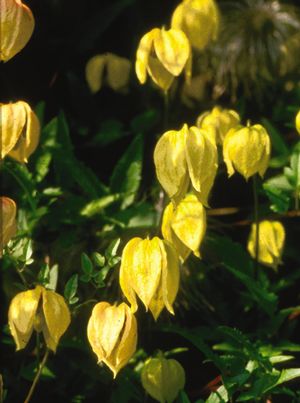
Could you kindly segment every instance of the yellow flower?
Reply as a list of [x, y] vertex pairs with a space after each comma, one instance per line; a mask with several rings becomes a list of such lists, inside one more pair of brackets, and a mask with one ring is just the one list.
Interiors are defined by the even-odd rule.
[[141, 375], [142, 384], [144, 388], [150, 396], [161, 403], [170, 403], [175, 400], [180, 390], [184, 389], [185, 383], [185, 372], [179, 361], [172, 359], [166, 359], [162, 357], [152, 358], [147, 360], [142, 370]]
[[172, 305], [177, 295], [179, 284], [179, 271], [178, 258], [176, 253], [172, 246], [167, 242], [156, 237], [151, 240], [136, 237], [130, 240], [126, 245], [123, 251], [120, 272], [120, 285], [123, 292], [130, 303], [133, 313], [138, 309], [136, 295], [140, 298], [147, 310], [150, 309], [155, 321], [165, 306], [170, 313], [174, 314]]
[[93, 309], [92, 314], [89, 320], [87, 329], [88, 339], [94, 352], [98, 358], [98, 363], [103, 362], [110, 368], [113, 373], [115, 378], [117, 374], [128, 362], [136, 350], [137, 338], [137, 323], [135, 318], [127, 304], [122, 303], [118, 306], [113, 306], [106, 302], [99, 302]]
[[0, 248], [0, 258], [3, 252], [3, 248], [7, 245], [11, 238], [15, 236], [17, 228], [16, 225], [16, 206], [15, 202], [11, 199], [7, 197], [0, 197], [1, 201], [0, 227], [1, 231]]
[[111, 53], [102, 54], [96, 55], [89, 60], [86, 66], [86, 79], [88, 83], [90, 89], [94, 94], [101, 89], [104, 79], [108, 86], [112, 88], [114, 91], [125, 92], [127, 88], [131, 69], [131, 64], [129, 60]]
[[180, 131], [173, 130], [165, 132], [157, 142], [154, 152], [154, 160], [157, 177], [161, 185], [172, 200], [177, 203], [184, 197], [190, 182], [191, 182], [193, 190], [197, 196], [200, 202], [207, 206], [209, 193], [213, 185], [217, 170], [218, 164], [217, 148], [215, 144], [209, 137], [206, 131], [200, 129], [194, 126], [189, 128], [185, 123]]
[[195, 195], [189, 194], [180, 202], [176, 208], [174, 207], [173, 203], [169, 203], [165, 209], [163, 214], [162, 227], [162, 231], [163, 237], [173, 245], [177, 251], [182, 261], [185, 261], [192, 251], [196, 256], [200, 257], [199, 248], [205, 234], [206, 228], [206, 213], [202, 203], [200, 203]]
[[27, 162], [28, 158], [35, 150], [38, 144], [40, 135], [40, 125], [37, 117], [26, 102], [20, 101], [14, 103], [0, 104], [0, 127], [2, 148], [1, 149], [1, 159], [8, 155], [20, 162]]
[[[281, 263], [281, 258], [283, 250], [285, 239], [285, 230], [283, 226], [280, 222], [276, 221], [271, 221], [265, 220], [259, 223], [258, 261], [262, 264], [273, 268], [276, 270], [278, 265]], [[256, 249], [256, 224], [252, 225], [247, 247], [250, 254], [255, 259]]]
[[180, 29], [185, 32], [193, 47], [201, 51], [213, 40], [217, 38], [220, 22], [219, 10], [214, 0], [185, 0], [177, 6], [172, 16], [171, 27], [176, 29]]
[[34, 18], [30, 9], [19, 0], [0, 0], [0, 31], [1, 35], [0, 46], [0, 61], [6, 62], [23, 49], [29, 40], [32, 34], [35, 25]]
[[211, 137], [218, 144], [222, 145], [224, 140], [225, 135], [227, 134], [230, 129], [235, 127], [240, 124], [240, 118], [237, 112], [233, 110], [223, 109], [219, 106], [215, 106], [211, 111], [207, 111], [201, 114], [197, 119], [196, 125], [201, 129], [207, 130]]
[[271, 150], [271, 145], [269, 135], [263, 126], [257, 124], [252, 126], [248, 125], [247, 127], [239, 126], [230, 130], [225, 137], [223, 145], [223, 156], [226, 164], [229, 177], [233, 175], [236, 170], [247, 179], [257, 173], [258, 173], [262, 178], [268, 166]]
[[300, 135], [300, 110], [299, 110], [296, 116], [295, 121], [296, 130], [297, 130]]
[[139, 44], [137, 51], [135, 68], [138, 79], [142, 85], [145, 83], [147, 78], [147, 73], [158, 86], [165, 91], [169, 89], [175, 77], [179, 76], [185, 68], [187, 78], [191, 77], [191, 51], [189, 42], [185, 34], [181, 30], [173, 29], [169, 30], [154, 28], [143, 36]]
[[67, 305], [63, 297], [55, 292], [47, 290], [43, 287], [38, 285], [35, 289], [18, 293], [11, 302], [8, 313], [9, 327], [16, 344], [18, 350], [25, 348], [34, 330], [38, 332], [43, 332], [45, 342], [48, 348], [55, 352], [60, 339], [67, 329], [70, 323], [70, 313]]

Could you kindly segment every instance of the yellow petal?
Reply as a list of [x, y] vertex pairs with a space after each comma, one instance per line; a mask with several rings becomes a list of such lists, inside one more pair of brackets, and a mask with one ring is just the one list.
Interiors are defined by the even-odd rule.
[[16, 206], [15, 202], [11, 199], [7, 197], [0, 197], [1, 210], [0, 217], [0, 229], [1, 233], [0, 244], [0, 258], [2, 255], [2, 250], [10, 240], [16, 233]]
[[139, 43], [136, 55], [136, 60], [135, 69], [137, 77], [141, 84], [142, 84], [146, 83], [148, 62], [151, 51], [153, 45], [153, 41], [155, 37], [159, 32], [159, 28], [154, 28], [143, 36]]
[[15, 159], [20, 162], [26, 162], [30, 156], [36, 149], [38, 145], [40, 136], [40, 124], [38, 118], [27, 103], [19, 100], [18, 104], [22, 104], [26, 114], [26, 121], [25, 126], [18, 140], [13, 149], [9, 152], [9, 156]]
[[105, 310], [111, 305], [106, 302], [100, 302], [95, 305], [92, 311], [91, 317], [88, 322], [87, 330], [87, 334], [89, 342], [94, 352], [97, 356], [99, 363], [105, 358], [105, 353], [102, 345], [101, 326], [103, 326], [103, 318]]
[[44, 327], [43, 332], [46, 344], [47, 344], [48, 348], [55, 352], [59, 341], [61, 337], [65, 332], [69, 326], [71, 320], [70, 313], [69, 309], [63, 297], [57, 293], [49, 290], [43, 289], [43, 295], [42, 293], [43, 303], [43, 312], [45, 320], [46, 327]]
[[185, 142], [188, 131], [187, 127], [185, 124], [180, 131], [169, 131], [163, 134], [157, 143], [154, 152], [154, 161], [156, 169], [157, 178], [169, 197], [176, 200], [182, 198], [187, 189], [188, 183], [187, 166], [185, 152]]
[[131, 65], [130, 61], [127, 59], [108, 52], [107, 59], [107, 82], [110, 87], [115, 91], [121, 91], [125, 90], [128, 85], [130, 75]]
[[300, 135], [300, 109], [296, 116], [295, 121], [296, 130], [297, 130]]
[[103, 80], [104, 69], [106, 64], [107, 59], [107, 55], [96, 55], [90, 59], [89, 60], [86, 65], [85, 74], [86, 79], [90, 89], [92, 93], [96, 93], [97, 92], [101, 89]]
[[3, 159], [14, 147], [18, 141], [25, 126], [26, 122], [26, 111], [22, 102], [16, 102], [18, 103], [0, 104], [0, 122], [1, 144], [1, 159]]
[[130, 240], [126, 245], [123, 251], [120, 269], [119, 280], [120, 286], [125, 296], [129, 302], [131, 306], [132, 312], [135, 312], [138, 308], [134, 289], [133, 288], [132, 281], [136, 281], [131, 279], [131, 268], [133, 265], [133, 257], [138, 245], [143, 240], [137, 237]]
[[1, 34], [0, 49], [0, 61], [6, 62], [23, 49], [31, 37], [34, 27], [34, 18], [30, 9], [21, 2], [21, 0], [0, 0], [0, 30]]
[[41, 296], [42, 288], [38, 286], [33, 290], [29, 290], [24, 292], [21, 292], [15, 296], [11, 302], [8, 313], [8, 322], [10, 330], [16, 344], [18, 350], [23, 349], [27, 344], [31, 336], [33, 329], [35, 316], [38, 308], [39, 302]]
[[174, 80], [174, 76], [166, 70], [166, 69], [163, 65], [157, 58], [150, 56], [149, 57], [147, 70], [150, 76], [156, 85], [157, 85], [164, 91], [168, 91]]
[[150, 396], [161, 403], [166, 403], [163, 395], [162, 384], [162, 364], [161, 359], [155, 358], [147, 360], [142, 370], [141, 374], [141, 378], [142, 384], [144, 388]]
[[154, 37], [154, 48], [158, 59], [169, 72], [174, 76], [180, 75], [184, 68], [190, 55], [190, 47], [189, 42], [186, 36], [182, 31], [175, 29], [171, 29], [167, 31], [163, 29]]
[[213, 185], [217, 171], [218, 163], [217, 146], [209, 138], [207, 134], [194, 126], [189, 129], [189, 132], [186, 138], [186, 156], [189, 174], [193, 187], [196, 192], [198, 198], [206, 207], [208, 204], [208, 196]]

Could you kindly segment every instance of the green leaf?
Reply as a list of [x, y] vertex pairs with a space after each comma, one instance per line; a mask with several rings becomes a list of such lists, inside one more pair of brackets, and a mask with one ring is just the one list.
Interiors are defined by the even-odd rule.
[[110, 181], [110, 188], [113, 193], [118, 193], [122, 194], [123, 201], [122, 206], [123, 209], [127, 207], [132, 204], [138, 191], [141, 179], [142, 167], [143, 153], [144, 139], [142, 135], [137, 135], [129, 147], [125, 152], [121, 158], [116, 165], [111, 176]]
[[66, 299], [69, 303], [71, 305], [77, 302], [78, 301], [78, 297], [77, 299], [76, 295], [78, 287], [78, 274], [75, 274], [71, 276], [71, 277], [67, 282], [64, 289], [64, 295]]
[[120, 195], [116, 194], [112, 194], [112, 195], [105, 196], [98, 199], [93, 200], [85, 205], [81, 210], [80, 213], [83, 216], [89, 217], [93, 217], [94, 215], [102, 213], [103, 210], [120, 199]]
[[226, 389], [223, 385], [219, 387], [216, 392], [212, 392], [208, 399], [204, 402], [207, 403], [226, 403], [229, 401], [229, 397]]
[[105, 264], [105, 257], [99, 253], [98, 252], [94, 252], [92, 256], [94, 262], [96, 266], [103, 267]]
[[105, 252], [105, 255], [107, 259], [109, 259], [115, 256], [116, 256], [117, 251], [120, 244], [121, 240], [120, 238], [113, 240], [108, 247]]
[[85, 275], [90, 277], [94, 269], [93, 264], [91, 260], [88, 256], [87, 254], [83, 253], [81, 255], [81, 267]]
[[153, 128], [158, 122], [160, 117], [158, 111], [155, 109], [150, 109], [137, 116], [132, 120], [130, 125], [132, 129], [135, 133], [144, 133], [149, 130]]
[[176, 400], [176, 403], [191, 403], [191, 402], [188, 396], [184, 390], [180, 390]]
[[285, 175], [280, 175], [270, 179], [263, 184], [263, 188], [267, 196], [272, 203], [270, 207], [274, 212], [283, 213], [287, 211], [289, 207], [290, 203], [292, 187], [287, 179]]
[[288, 157], [289, 153], [289, 149], [284, 140], [283, 141], [283, 137], [279, 132], [272, 124], [268, 119], [262, 118], [262, 123], [265, 128], [270, 136], [272, 145], [272, 149], [276, 151], [278, 155], [284, 155], [284, 156]]
[[127, 133], [124, 132], [124, 130], [122, 122], [115, 120], [111, 119], [113, 120], [107, 120], [103, 122], [102, 122], [100, 130], [93, 138], [90, 144], [92, 146], [101, 146], [103, 147], [116, 141], [119, 139], [124, 137]]

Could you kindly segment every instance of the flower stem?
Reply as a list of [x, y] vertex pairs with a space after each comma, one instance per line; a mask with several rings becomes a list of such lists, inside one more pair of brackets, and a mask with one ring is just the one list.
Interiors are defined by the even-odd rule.
[[253, 184], [253, 188], [254, 208], [254, 220], [256, 225], [255, 244], [255, 273], [257, 273], [258, 266], [259, 248], [259, 214], [258, 210], [259, 204], [258, 200], [257, 181], [257, 175], [255, 175], [254, 174], [252, 184]]
[[38, 368], [38, 370], [32, 384], [27, 396], [25, 400], [24, 399], [24, 403], [28, 403], [30, 400], [36, 387], [41, 375], [43, 368], [45, 365], [49, 355], [49, 349], [47, 349], [43, 358]]

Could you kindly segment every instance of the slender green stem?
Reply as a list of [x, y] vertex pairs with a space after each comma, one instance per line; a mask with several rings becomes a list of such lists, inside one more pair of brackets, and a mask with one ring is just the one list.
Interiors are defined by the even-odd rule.
[[254, 208], [254, 220], [256, 225], [255, 248], [255, 272], [257, 273], [258, 266], [259, 248], [259, 210], [258, 212], [259, 204], [258, 198], [257, 183], [257, 176], [255, 175], [254, 174], [252, 184], [253, 184], [253, 188]]
[[38, 370], [32, 384], [27, 396], [24, 401], [24, 403], [28, 403], [31, 399], [41, 375], [43, 368], [45, 365], [47, 361], [49, 354], [49, 349], [47, 349], [43, 358], [38, 368]]

